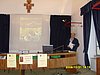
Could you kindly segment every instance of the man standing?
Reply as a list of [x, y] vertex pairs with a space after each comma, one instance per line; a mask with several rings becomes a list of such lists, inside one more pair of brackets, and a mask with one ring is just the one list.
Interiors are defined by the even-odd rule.
[[79, 42], [77, 38], [75, 38], [75, 33], [71, 33], [71, 36], [69, 42], [68, 40], [67, 50], [73, 51], [77, 51], [77, 49], [79, 46]]

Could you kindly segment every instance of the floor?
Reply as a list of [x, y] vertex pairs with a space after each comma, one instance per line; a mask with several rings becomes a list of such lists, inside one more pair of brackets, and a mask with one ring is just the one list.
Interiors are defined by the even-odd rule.
[[[25, 75], [96, 75], [96, 73], [95, 72], [88, 69], [78, 69], [78, 72], [76, 73], [70, 73], [65, 71], [67, 70], [63, 69], [48, 69], [46, 70], [40, 69], [38, 70], [32, 70], [34, 71], [27, 70], [25, 73]], [[2, 70], [0, 70], [0, 75], [20, 75], [20, 71], [16, 70], [6, 71], [5, 72]]]

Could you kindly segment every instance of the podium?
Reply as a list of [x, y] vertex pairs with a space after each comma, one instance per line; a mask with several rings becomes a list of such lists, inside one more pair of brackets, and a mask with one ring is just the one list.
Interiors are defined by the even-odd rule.
[[[48, 57], [47, 62], [47, 68], [46, 66], [47, 70], [49, 68], [62, 68], [68, 66], [75, 65], [79, 64], [77, 62], [77, 53], [75, 52], [72, 52], [68, 53], [61, 53], [47, 54]], [[33, 57], [33, 64], [19, 64], [19, 55], [21, 54], [16, 54], [17, 56], [16, 55], [17, 63], [17, 67], [15, 68], [7, 68], [7, 59], [0, 59], [0, 70], [20, 70], [20, 75], [25, 75], [25, 70], [32, 70], [40, 68], [36, 65], [38, 65], [37, 62], [37, 56], [35, 57]], [[7, 56], [7, 54], [0, 54], [0, 56]]]

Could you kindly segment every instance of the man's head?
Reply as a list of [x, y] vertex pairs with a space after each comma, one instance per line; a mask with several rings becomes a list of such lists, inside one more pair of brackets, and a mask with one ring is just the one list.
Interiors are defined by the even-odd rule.
[[71, 38], [75, 38], [75, 33], [71, 33]]

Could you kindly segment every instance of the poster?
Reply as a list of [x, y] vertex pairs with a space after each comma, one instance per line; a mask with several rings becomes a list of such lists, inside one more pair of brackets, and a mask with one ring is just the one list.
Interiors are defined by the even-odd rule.
[[47, 54], [38, 54], [38, 67], [47, 67]]
[[19, 64], [33, 64], [33, 61], [32, 56], [34, 55], [30, 54], [20, 54], [19, 57]]
[[16, 68], [16, 54], [7, 54], [7, 67], [10, 68]]

